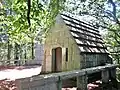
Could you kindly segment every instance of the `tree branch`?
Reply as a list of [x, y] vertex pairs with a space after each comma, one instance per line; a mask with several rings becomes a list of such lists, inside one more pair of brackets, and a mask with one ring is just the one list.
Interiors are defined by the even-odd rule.
[[108, 0], [108, 3], [112, 3], [111, 4], [113, 7], [113, 11], [112, 12], [114, 16], [114, 18], [116, 23], [119, 24], [120, 27], [120, 22], [117, 17], [116, 14], [116, 7], [115, 2], [112, 1], [114, 0]]

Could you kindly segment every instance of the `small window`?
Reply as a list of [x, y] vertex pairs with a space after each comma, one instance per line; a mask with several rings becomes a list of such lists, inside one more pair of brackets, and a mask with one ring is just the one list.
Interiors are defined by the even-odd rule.
[[66, 63], [68, 60], [68, 48], [66, 48]]

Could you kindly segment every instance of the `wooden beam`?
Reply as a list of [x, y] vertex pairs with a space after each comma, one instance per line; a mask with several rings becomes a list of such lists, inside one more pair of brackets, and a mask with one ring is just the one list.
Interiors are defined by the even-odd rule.
[[79, 36], [80, 37], [73, 36], [75, 39], [79, 39], [81, 42], [81, 38], [83, 41], [87, 41], [91, 42], [89, 41], [97, 43], [98, 45], [98, 43], [103, 44], [104, 44], [104, 42], [95, 40], [89, 39]]
[[87, 33], [82, 33], [78, 31], [70, 30], [72, 32], [84, 35], [89, 36], [93, 38], [94, 38], [98, 39], [103, 40], [100, 36], [96, 37], [98, 36], [94, 36]]
[[106, 47], [96, 46], [84, 44], [77, 44], [80, 46], [84, 47], [88, 47], [100, 49], [108, 49]]
[[105, 52], [89, 52], [83, 51], [85, 52], [81, 52], [81, 54], [97, 54], [102, 55], [100, 54], [105, 54], [109, 55], [109, 53]]
[[[106, 69], [110, 69], [115, 68], [119, 65], [112, 64], [108, 64], [110, 65], [100, 66], [89, 68], [78, 70], [68, 71], [59, 73], [55, 73], [55, 75], [57, 75], [61, 76], [61, 79], [66, 80], [64, 79], [74, 78], [72, 77], [82, 76], [87, 74], [87, 75], [98, 72], [102, 71], [104, 69], [105, 70]], [[54, 75], [53, 74], [53, 76], [54, 76]]]
[[70, 24], [68, 24], [66, 23], [67, 26], [73, 27], [78, 29], [84, 31], [91, 33], [94, 35], [101, 36], [100, 34], [93, 32], [90, 30], [84, 29], [80, 27], [74, 26]]

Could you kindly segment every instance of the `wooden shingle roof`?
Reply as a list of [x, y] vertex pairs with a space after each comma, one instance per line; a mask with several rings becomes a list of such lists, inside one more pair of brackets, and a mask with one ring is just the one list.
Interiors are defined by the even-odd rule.
[[99, 33], [98, 29], [94, 26], [84, 22], [80, 20], [79, 19], [72, 16], [68, 14], [61, 14], [61, 16], [63, 19], [65, 23], [69, 28], [70, 26], [70, 31], [76, 42], [82, 54], [83, 53], [108, 53], [107, 49], [104, 45], [103, 39], [102, 39], [100, 34]]

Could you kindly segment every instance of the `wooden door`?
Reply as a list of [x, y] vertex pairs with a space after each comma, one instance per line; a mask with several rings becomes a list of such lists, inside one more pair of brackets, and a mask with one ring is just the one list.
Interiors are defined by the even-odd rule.
[[59, 48], [52, 49], [52, 72], [58, 72], [62, 70], [62, 48], [61, 47], [57, 47]]

